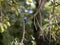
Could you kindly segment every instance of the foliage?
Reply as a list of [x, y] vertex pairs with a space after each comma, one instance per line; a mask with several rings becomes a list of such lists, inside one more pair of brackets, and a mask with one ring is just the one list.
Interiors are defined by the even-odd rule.
[[[24, 0], [26, 1], [22, 0], [0, 0], [0, 14], [1, 12], [0, 17], [0, 33], [2, 33], [3, 39], [2, 41], [4, 45], [16, 45], [20, 44], [21, 45], [21, 44], [30, 45], [36, 45], [35, 42], [36, 44], [35, 40], [35, 37], [33, 37], [34, 32], [33, 31], [32, 24], [32, 20], [28, 19], [33, 16], [33, 14], [36, 10], [36, 1], [34, 0]], [[55, 3], [54, 1], [50, 2], [52, 1], [46, 2], [46, 4], [44, 6], [43, 10], [41, 11], [42, 17], [43, 22], [42, 20], [43, 24], [42, 22], [43, 25], [42, 25], [44, 33], [44, 34], [47, 38], [49, 41], [49, 33], [50, 31], [51, 41], [52, 45], [57, 44], [55, 45], [60, 45], [59, 41], [60, 43], [60, 34], [59, 36], [60, 32], [60, 20], [59, 22], [60, 18], [60, 8], [59, 10], [60, 6], [60, 5], [58, 5], [59, 1], [60, 0], [56, 1], [58, 0], [55, 0]], [[24, 29], [23, 31], [24, 26], [25, 24], [25, 34], [24, 39], [23, 37], [22, 39], [23, 35], [24, 31], [23, 33]], [[49, 30], [50, 27], [51, 30]], [[21, 41], [24, 40], [23, 42]], [[57, 4], [58, 6], [56, 6]]]

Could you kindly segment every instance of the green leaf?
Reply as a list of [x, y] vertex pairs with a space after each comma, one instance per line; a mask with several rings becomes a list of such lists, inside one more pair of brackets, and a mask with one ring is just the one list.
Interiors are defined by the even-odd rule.
[[9, 24], [11, 23], [7, 21], [3, 24], [6, 24], [8, 27], [12, 25]]
[[34, 1], [32, 0], [26, 0], [30, 3]]
[[0, 32], [3, 33], [5, 31], [3, 25], [1, 25], [0, 28]]
[[35, 9], [36, 7], [35, 3], [34, 5], [33, 3], [31, 6], [32, 9]]
[[4, 28], [7, 29], [7, 25], [5, 24], [4, 23]]

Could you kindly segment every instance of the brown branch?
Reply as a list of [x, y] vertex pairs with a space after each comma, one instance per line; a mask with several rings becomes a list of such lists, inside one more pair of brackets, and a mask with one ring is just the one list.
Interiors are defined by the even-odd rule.
[[37, 10], [35, 14], [34, 14], [28, 19], [31, 20], [36, 16], [37, 16], [37, 15], [39, 11]]
[[29, 18], [29, 20], [33, 19], [36, 15], [37, 17], [37, 15], [40, 11], [40, 9], [41, 11], [43, 7], [47, 0], [39, 0], [37, 1], [38, 5], [36, 12], [32, 15], [33, 16]]
[[56, 7], [60, 5], [60, 3], [56, 2], [58, 4], [56, 5], [54, 6]]
[[35, 18], [34, 19], [34, 24], [36, 31], [37, 29]]

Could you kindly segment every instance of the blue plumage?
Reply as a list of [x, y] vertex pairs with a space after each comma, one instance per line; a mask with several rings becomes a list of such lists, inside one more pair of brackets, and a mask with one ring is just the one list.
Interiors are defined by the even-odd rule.
[[27, 23], [28, 21], [27, 17], [24, 17], [24, 23]]

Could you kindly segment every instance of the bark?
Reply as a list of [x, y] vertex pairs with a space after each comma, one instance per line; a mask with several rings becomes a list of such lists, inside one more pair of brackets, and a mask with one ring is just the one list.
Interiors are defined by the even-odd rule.
[[33, 21], [34, 34], [34, 36], [36, 40], [37, 45], [48, 45], [48, 41], [44, 35], [43, 34], [42, 22], [42, 18], [41, 11], [43, 9], [44, 5], [45, 4], [47, 0], [36, 0], [37, 4], [36, 5], [36, 10], [37, 8], [39, 13], [37, 13], [35, 17], [34, 17], [32, 21]]

